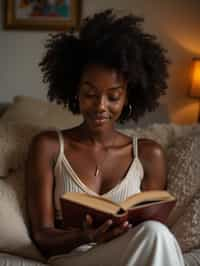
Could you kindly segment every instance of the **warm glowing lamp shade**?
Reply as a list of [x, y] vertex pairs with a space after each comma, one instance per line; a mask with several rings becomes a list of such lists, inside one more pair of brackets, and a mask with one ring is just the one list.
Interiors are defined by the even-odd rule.
[[194, 58], [192, 64], [192, 72], [191, 83], [190, 92], [190, 96], [195, 97], [200, 97], [200, 58]]

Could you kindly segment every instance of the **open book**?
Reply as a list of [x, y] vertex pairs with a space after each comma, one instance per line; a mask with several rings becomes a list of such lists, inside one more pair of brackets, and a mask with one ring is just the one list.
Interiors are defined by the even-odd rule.
[[146, 191], [135, 194], [129, 197], [125, 201], [118, 203], [112, 202], [112, 201], [101, 196], [90, 195], [86, 193], [72, 192], [67, 192], [62, 195], [61, 199], [61, 205], [64, 224], [64, 228], [71, 227], [81, 227], [86, 214], [90, 214], [93, 219], [94, 226], [99, 226], [107, 220], [111, 218], [114, 224], [119, 224], [127, 220], [134, 225], [147, 220], [156, 220], [165, 223], [168, 216], [176, 201], [176, 199], [166, 191], [162, 190], [153, 190], [151, 191]]

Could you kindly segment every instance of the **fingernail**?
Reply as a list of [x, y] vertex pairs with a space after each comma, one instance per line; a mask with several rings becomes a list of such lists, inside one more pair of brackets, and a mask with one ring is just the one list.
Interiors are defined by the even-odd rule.
[[123, 224], [123, 226], [128, 226], [128, 221], [125, 221]]
[[132, 224], [130, 224], [129, 223], [128, 228], [132, 228]]
[[112, 220], [108, 220], [108, 224], [111, 225], [113, 223]]

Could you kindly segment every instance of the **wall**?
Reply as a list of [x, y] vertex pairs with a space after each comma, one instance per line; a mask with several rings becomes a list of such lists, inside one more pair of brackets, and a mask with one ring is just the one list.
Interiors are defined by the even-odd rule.
[[[169, 108], [171, 119], [175, 121], [177, 113], [180, 119], [185, 118], [185, 113], [179, 112], [186, 108], [197, 108], [197, 101], [192, 100], [187, 97], [187, 90], [189, 85], [188, 74], [191, 58], [196, 55], [200, 55], [200, 36], [199, 32], [200, 26], [200, 19], [199, 15], [200, 5], [200, 0], [169, 0], [165, 1], [155, 0], [92, 0], [83, 0], [82, 16], [84, 17], [99, 10], [115, 7], [120, 12], [128, 11], [145, 17], [144, 29], [157, 35], [160, 41], [167, 49], [172, 63], [169, 69], [170, 74], [168, 94], [160, 101], [167, 104]], [[13, 96], [17, 94], [21, 94], [33, 96], [39, 98], [45, 98], [46, 92], [42, 83], [39, 69], [37, 65], [42, 55], [44, 42], [48, 35], [48, 32], [30, 31], [17, 31], [13, 30], [5, 31], [1, 22], [0, 27], [0, 93], [1, 101], [11, 101]], [[3, 1], [0, 1], [0, 20], [3, 21]], [[188, 119], [195, 119], [193, 117]]]
[[189, 76], [191, 61], [192, 57], [200, 56], [200, 18], [199, 14], [200, 8], [200, 0], [169, 0], [165, 1], [155, 0], [139, 0], [137, 1], [132, 1], [132, 10], [137, 14], [144, 16], [145, 20], [145, 29], [157, 35], [163, 45], [167, 48], [171, 64], [169, 68], [170, 78], [169, 77], [168, 87], [169, 85], [167, 96], [162, 101], [167, 103], [169, 111], [170, 120], [179, 123], [184, 124], [196, 122], [198, 118], [198, 114], [200, 106], [199, 101], [188, 97], [189, 81]]
[[[48, 36], [48, 32], [30, 31], [21, 31], [11, 30], [7, 31], [3, 29], [2, 22], [4, 18], [3, 13], [4, 8], [3, 1], [0, 0], [0, 73], [0, 101], [11, 101], [14, 95], [21, 94], [33, 96], [39, 98], [46, 98], [46, 89], [42, 83], [41, 79], [42, 79], [38, 65], [43, 53], [43, 46]], [[105, 1], [97, 0], [99, 1], [83, 0], [83, 17], [94, 12], [98, 9], [106, 7], [110, 8], [114, 6], [119, 9], [121, 1], [109, 0]], [[123, 3], [125, 9], [129, 9], [131, 1], [124, 0]]]

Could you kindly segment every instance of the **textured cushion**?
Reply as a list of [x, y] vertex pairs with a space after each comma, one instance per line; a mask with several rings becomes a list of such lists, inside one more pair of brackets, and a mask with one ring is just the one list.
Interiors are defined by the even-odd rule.
[[[180, 217], [179, 218], [175, 224], [171, 229], [172, 231], [175, 235], [183, 251], [184, 252], [188, 252], [194, 249], [195, 248], [199, 248], [200, 246], [200, 190], [199, 190], [194, 197], [190, 203], [185, 209], [184, 214]], [[200, 261], [200, 257], [199, 255], [199, 259]]]
[[33, 243], [29, 235], [28, 230], [28, 226], [26, 214], [25, 193], [24, 175], [24, 171], [19, 170], [15, 173], [10, 174], [8, 178], [4, 180], [0, 180], [0, 252], [4, 252], [13, 254], [24, 257], [31, 258], [41, 261], [44, 261], [44, 259], [37, 248]]
[[170, 217], [169, 221], [169, 225], [172, 226], [176, 221], [178, 217], [184, 213], [186, 207], [190, 202], [200, 187], [200, 136], [196, 135], [189, 135], [191, 136], [179, 138], [167, 151], [168, 173], [168, 183], [167, 190], [177, 197], [177, 204]]
[[132, 129], [120, 129], [122, 132], [130, 136], [136, 135], [140, 138], [142, 137], [151, 139], [159, 143], [165, 150], [175, 142], [176, 142], [177, 138], [183, 137], [192, 134], [200, 134], [200, 124], [186, 125], [177, 125], [172, 123], [170, 124], [156, 124], [156, 123], [145, 128], [141, 128], [137, 127]]
[[5, 123], [0, 121], [0, 176], [7, 176], [9, 172], [24, 167], [24, 163], [28, 148], [30, 142], [33, 136], [43, 129], [40, 127], [42, 126], [26, 124], [22, 124], [6, 122]]
[[16, 96], [13, 103], [9, 106], [7, 111], [4, 114], [1, 119], [1, 121], [6, 121], [18, 123], [29, 123], [39, 125], [43, 127], [43, 128], [47, 127], [70, 128], [80, 123], [82, 119], [80, 115], [73, 115], [68, 109], [63, 107], [63, 106], [47, 102], [47, 101], [36, 99], [32, 97], [26, 96]]
[[200, 246], [200, 234], [199, 236], [200, 228], [200, 210], [198, 205], [199, 201], [198, 195], [200, 188], [200, 136], [194, 134], [187, 137], [184, 137], [177, 140], [172, 147], [169, 148], [167, 153], [168, 163], [168, 191], [175, 195], [177, 199], [176, 205], [169, 217], [168, 223], [171, 229], [175, 235], [180, 244], [183, 251], [188, 251], [195, 247]]

